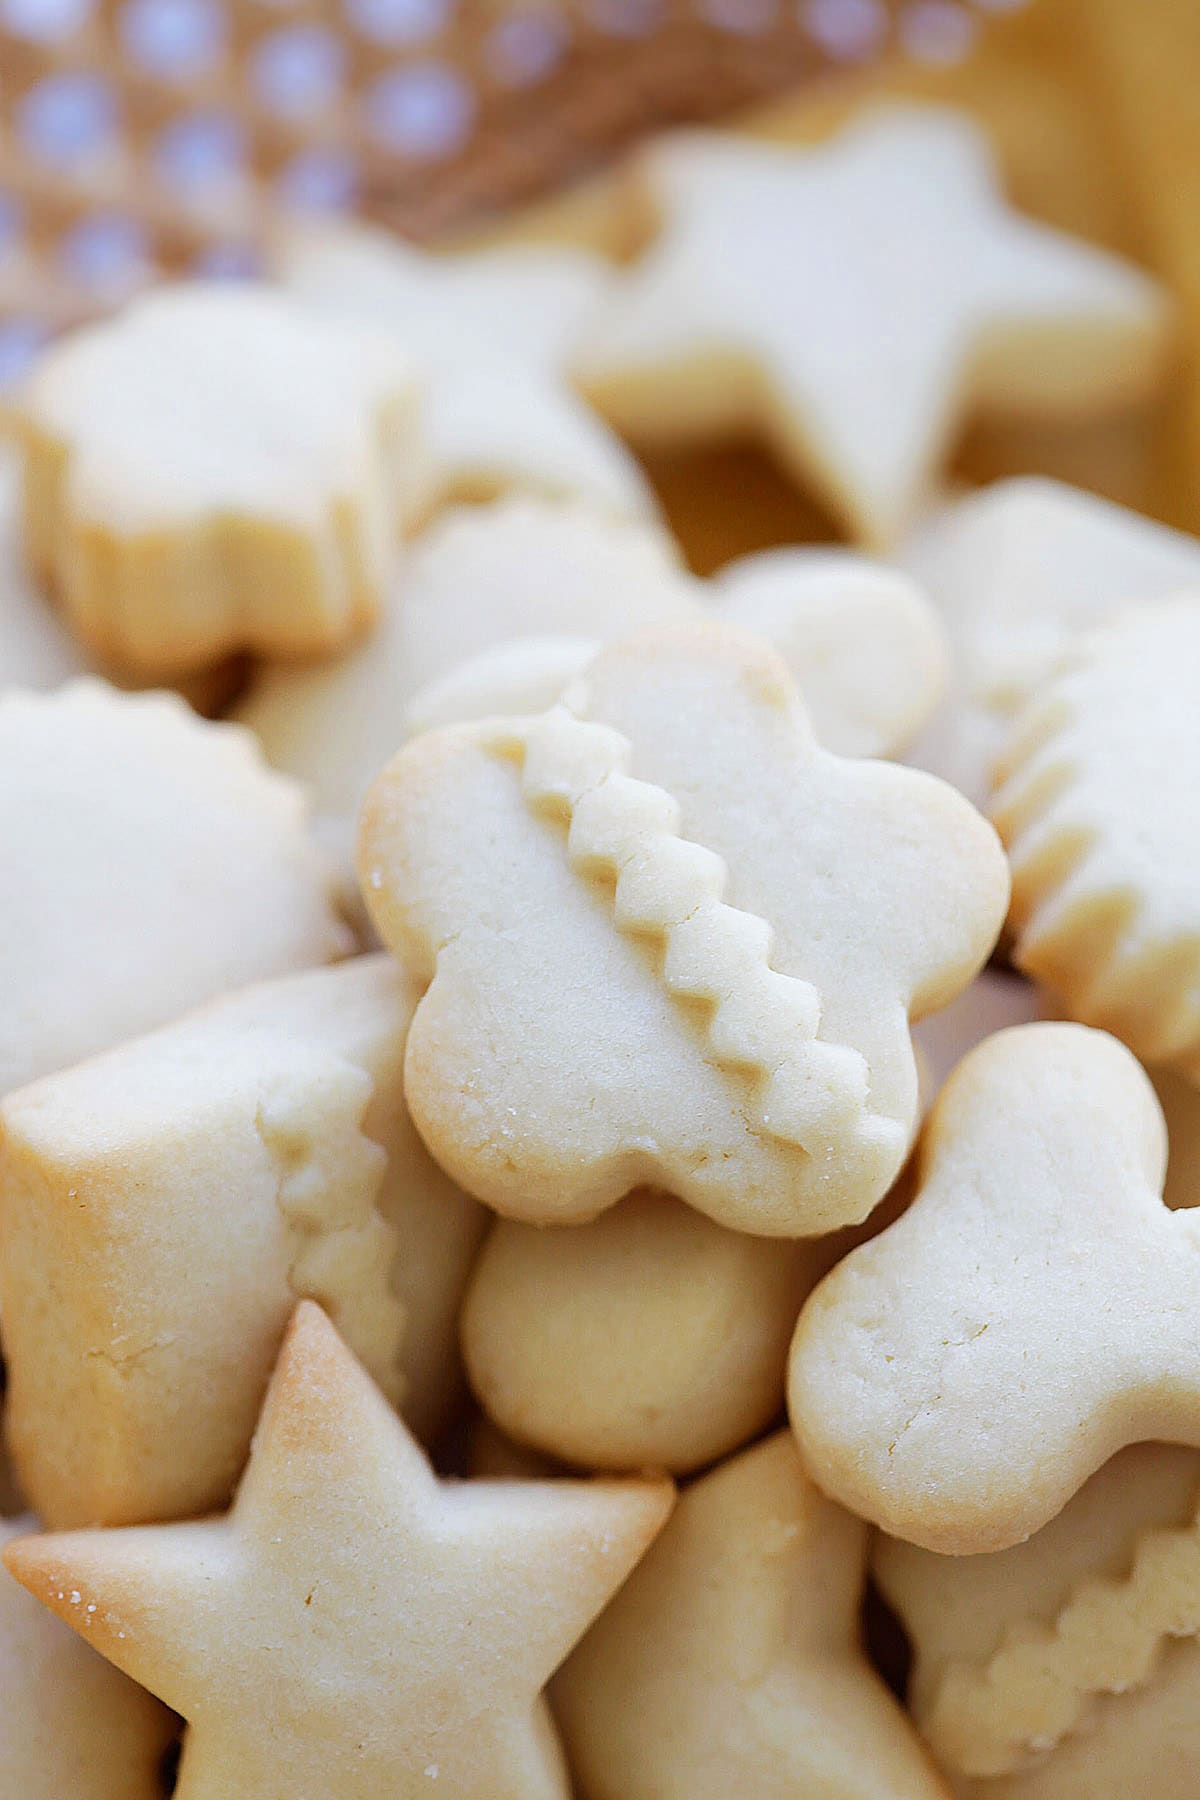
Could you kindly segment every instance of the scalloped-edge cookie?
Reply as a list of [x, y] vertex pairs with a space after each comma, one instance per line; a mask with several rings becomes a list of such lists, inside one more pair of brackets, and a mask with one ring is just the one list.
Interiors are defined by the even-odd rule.
[[801, 1302], [832, 1261], [827, 1241], [790, 1243], [728, 1231], [670, 1196], [643, 1190], [629, 1195], [589, 1225], [545, 1228], [502, 1219], [494, 1227], [471, 1278], [462, 1313], [462, 1348], [473, 1388], [486, 1412], [510, 1438], [577, 1467], [619, 1470], [655, 1467], [686, 1473], [728, 1454], [766, 1427], [782, 1408], [788, 1347]]
[[893, 554], [931, 598], [948, 637], [955, 671], [948, 696], [910, 752], [910, 760], [946, 778], [979, 804], [989, 795], [991, 770], [1016, 715], [1058, 667], [1076, 637], [1107, 622], [1128, 604], [1157, 600], [1189, 586], [1200, 588], [1200, 541], [1059, 481], [1017, 476], [945, 504]]
[[646, 628], [715, 616], [757, 631], [777, 645], [802, 687], [821, 742], [841, 754], [892, 755], [905, 747], [931, 713], [945, 685], [946, 652], [933, 610], [908, 578], [851, 554], [796, 548], [741, 559], [710, 583], [688, 575], [668, 534], [654, 526], [602, 517], [580, 505], [514, 497], [489, 507], [451, 510], [418, 539], [375, 636], [338, 662], [320, 667], [272, 667], [262, 671], [237, 713], [259, 736], [273, 765], [309, 781], [324, 811], [353, 816], [372, 777], [408, 734], [496, 712], [540, 711], [552, 704], [602, 643]]
[[1200, 1303], [1200, 1212], [1167, 1209], [1161, 1197], [1167, 1145], [1162, 1113], [1145, 1072], [1114, 1037], [1076, 1024], [1041, 1023], [1000, 1031], [962, 1061], [939, 1095], [920, 1143], [917, 1196], [899, 1221], [845, 1258], [817, 1288], [801, 1313], [789, 1368], [789, 1407], [805, 1461], [826, 1492], [896, 1536], [949, 1555], [1002, 1550], [1048, 1523], [1100, 1465], [1128, 1443], [1154, 1438], [1200, 1445], [1200, 1351], [1191, 1322]]
[[233, 1509], [228, 1515], [195, 1523], [84, 1531], [16, 1540], [6, 1548], [6, 1565], [53, 1613], [188, 1720], [175, 1800], [237, 1794], [240, 1800], [377, 1800], [389, 1796], [447, 1793], [459, 1800], [568, 1800], [570, 1784], [542, 1691], [556, 1668], [629, 1573], [668, 1517], [674, 1492], [669, 1481], [440, 1482], [413, 1439], [313, 1302], [302, 1302], [285, 1339]]
[[124, 695], [96, 679], [81, 679], [49, 695], [12, 690], [0, 695], [0, 1014], [0, 1095], [174, 1017], [249, 981], [331, 961], [352, 949], [351, 935], [335, 909], [331, 871], [309, 834], [306, 797], [299, 785], [269, 770], [248, 731], [200, 720], [173, 695]]
[[[0, 1793], [8, 1800], [161, 1800], [160, 1764], [176, 1730], [172, 1715], [142, 1688], [116, 1670], [22, 1590], [8, 1574], [0, 1570]], [[0, 1519], [0, 1547], [38, 1527], [35, 1518]]]
[[1163, 290], [1133, 264], [1013, 212], [1004, 203], [987, 141], [971, 118], [948, 109], [908, 105], [864, 111], [830, 141], [802, 148], [701, 131], [679, 134], [652, 145], [631, 165], [628, 202], [652, 241], [616, 280], [576, 361], [581, 387], [624, 434], [645, 444], [753, 432], [864, 541], [887, 546], [908, 526], [967, 413], [1071, 417], [1144, 399], [1164, 374], [1170, 308]]
[[1196, 831], [1200, 725], [1195, 692], [1200, 660], [1200, 586], [1189, 596], [1135, 609], [1077, 644], [1064, 671], [1042, 687], [1019, 720], [1000, 762], [991, 813], [1008, 850], [1014, 883], [1010, 918], [1016, 964], [1054, 993], [1072, 1017], [1118, 1034], [1145, 1062], [1169, 1062], [1200, 1078], [1200, 834]]
[[282, 293], [248, 284], [183, 283], [140, 297], [115, 318], [77, 331], [45, 352], [17, 399], [16, 418], [25, 458], [24, 538], [30, 564], [90, 653], [105, 665], [145, 679], [172, 679], [240, 651], [283, 657], [329, 653], [363, 630], [379, 612], [395, 563], [397, 533], [425, 476], [416, 384], [409, 363], [388, 340], [313, 317]]
[[681, 1494], [671, 1522], [552, 1684], [552, 1699], [583, 1800], [798, 1800], [947, 1800], [944, 1790], [903, 1712], [868, 1663], [859, 1641], [859, 1611], [866, 1574], [868, 1528], [823, 1497], [805, 1474], [789, 1434], [779, 1433], [709, 1472]]
[[1194, 1450], [1147, 1442], [1124, 1450], [1097, 1472], [1057, 1518], [1022, 1545], [987, 1556], [948, 1559], [894, 1539], [880, 1538], [874, 1553], [875, 1577], [912, 1636], [915, 1658], [909, 1701], [924, 1737], [964, 1794], [1038, 1800], [1087, 1794], [1090, 1800], [1191, 1800], [1200, 1735], [1196, 1707], [1200, 1689], [1200, 1458]]
[[652, 517], [656, 510], [652, 490], [631, 453], [571, 387], [566, 366], [612, 275], [604, 261], [584, 251], [556, 246], [526, 246], [450, 256], [430, 255], [381, 231], [343, 224], [293, 232], [282, 239], [276, 254], [277, 270], [291, 294], [327, 318], [387, 334], [411, 357], [424, 382], [430, 461], [428, 504], [488, 500], [514, 489], [551, 498], [576, 497], [613, 516]]
[[4, 1204], [0, 1230], [0, 1297], [9, 1367], [8, 1433], [23, 1486], [48, 1524], [129, 1523], [202, 1511], [226, 1502], [243, 1464], [268, 1375], [297, 1296], [319, 1299], [376, 1380], [423, 1436], [445, 1427], [458, 1394], [457, 1314], [485, 1215], [430, 1162], [401, 1100], [405, 1035], [418, 992], [389, 957], [377, 955], [251, 987], [154, 1033], [10, 1096], [0, 1109]]
[[646, 632], [604, 650], [559, 704], [540, 715], [455, 726], [413, 740], [378, 777], [363, 812], [359, 864], [364, 896], [382, 936], [429, 985], [412, 1023], [404, 1072], [409, 1108], [432, 1153], [459, 1183], [504, 1214], [546, 1224], [588, 1220], [642, 1184], [670, 1191], [728, 1227], [770, 1236], [813, 1236], [862, 1219], [886, 1192], [908, 1153], [918, 1094], [908, 1022], [952, 999], [987, 957], [1006, 903], [1007, 872], [992, 829], [945, 783], [894, 764], [839, 758], [820, 748], [785, 664], [759, 638], [711, 623]]

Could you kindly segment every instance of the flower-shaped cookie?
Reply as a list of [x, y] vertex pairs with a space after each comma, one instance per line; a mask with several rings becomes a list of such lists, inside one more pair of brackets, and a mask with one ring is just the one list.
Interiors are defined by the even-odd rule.
[[611, 514], [652, 516], [653, 495], [631, 454], [572, 389], [566, 377], [567, 363], [611, 276], [603, 261], [580, 250], [531, 246], [452, 257], [433, 257], [380, 231], [342, 225], [294, 235], [280, 246], [279, 271], [292, 294], [331, 318], [389, 333], [414, 361], [425, 384], [432, 487], [430, 499], [478, 501], [514, 489], [555, 497], [576, 496]]
[[814, 1235], [863, 1218], [888, 1188], [909, 1149], [918, 1099], [908, 1020], [948, 1002], [987, 957], [1006, 903], [1007, 875], [995, 836], [962, 798], [935, 779], [891, 764], [841, 759], [820, 748], [783, 662], [758, 638], [711, 623], [652, 631], [604, 649], [561, 703], [537, 717], [487, 720], [418, 737], [380, 775], [365, 806], [359, 854], [364, 895], [380, 932], [430, 984], [410, 1030], [404, 1081], [414, 1120], [434, 1155], [457, 1181], [501, 1212], [543, 1223], [590, 1219], [639, 1184], [663, 1187], [727, 1225], [765, 1235]]
[[243, 649], [274, 657], [333, 650], [374, 620], [393, 569], [395, 535], [424, 473], [415, 383], [407, 362], [389, 341], [314, 318], [282, 294], [246, 285], [185, 284], [140, 298], [114, 320], [81, 330], [46, 352], [20, 398], [18, 419], [26, 457], [25, 546], [34, 571], [59, 599], [73, 629], [99, 662], [144, 678], [173, 678]]
[[1142, 397], [1162, 373], [1167, 308], [1161, 289], [1127, 262], [1013, 213], [1003, 203], [986, 143], [969, 118], [938, 108], [899, 107], [860, 117], [829, 144], [800, 148], [699, 132], [665, 140], [634, 165], [631, 199], [659, 235], [615, 286], [577, 362], [584, 388], [627, 434], [649, 443], [756, 427], [805, 483], [814, 483], [858, 537], [886, 545], [903, 530], [968, 410], [1065, 415]]
[[945, 1793], [902, 1711], [870, 1668], [859, 1644], [858, 1614], [865, 1580], [868, 1532], [864, 1526], [822, 1496], [804, 1473], [790, 1437], [782, 1432], [715, 1469], [685, 1491], [661, 1537], [558, 1676], [551, 1691], [555, 1710], [585, 1800], [817, 1800], [945, 1800]]
[[[175, 1731], [172, 1716], [150, 1695], [112, 1667], [20, 1589], [10, 1576], [0, 1569], [0, 1793], [8, 1800], [161, 1800], [160, 1763]], [[0, 1520], [0, 1547], [37, 1527], [35, 1519]]]
[[846, 1258], [816, 1289], [801, 1314], [791, 1356], [788, 1403], [806, 1462], [824, 1490], [895, 1535], [951, 1555], [996, 1550], [1021, 1541], [1054, 1516], [1093, 1471], [1125, 1444], [1154, 1437], [1200, 1445], [1200, 1350], [1193, 1323], [1200, 1296], [1200, 1214], [1168, 1210], [1160, 1200], [1167, 1145], [1161, 1112], [1145, 1073], [1113, 1037], [1077, 1025], [1035, 1024], [996, 1033], [966, 1058], [942, 1090], [922, 1140], [918, 1196], [900, 1220]]
[[485, 1215], [432, 1164], [408, 1120], [401, 1093], [402, 1050], [417, 991], [390, 959], [379, 955], [249, 988], [166, 1028], [9, 1096], [0, 1111], [5, 1150], [0, 1289], [9, 1371], [8, 1431], [24, 1488], [49, 1525], [137, 1522], [207, 1510], [226, 1502], [241, 1471], [271, 1365], [298, 1295], [319, 1299], [382, 1388], [423, 1436], [442, 1431], [458, 1397], [457, 1314]]
[[992, 767], [1018, 712], [1056, 671], [1078, 636], [1109, 621], [1126, 604], [1159, 600], [1187, 587], [1200, 588], [1200, 542], [1066, 484], [1032, 477], [1005, 480], [946, 505], [899, 549], [898, 560], [934, 600], [951, 645], [955, 678], [943, 706], [911, 752], [911, 760], [950, 780], [978, 804], [988, 795]]
[[1171, 1062], [1200, 1078], [1200, 836], [1196, 829], [1200, 723], [1195, 690], [1200, 661], [1200, 587], [1189, 597], [1138, 608], [1078, 644], [1065, 671], [1040, 690], [1016, 726], [999, 766], [993, 815], [1008, 850], [1013, 874], [1012, 920], [1017, 965], [1055, 992], [1073, 1018], [1111, 1030], [1148, 1062]]
[[314, 1304], [304, 1302], [289, 1330], [232, 1512], [194, 1524], [89, 1531], [19, 1540], [5, 1552], [9, 1569], [51, 1610], [189, 1721], [175, 1800], [234, 1794], [244, 1800], [382, 1800], [382, 1796], [447, 1793], [461, 1800], [565, 1800], [570, 1790], [541, 1688], [647, 1547], [671, 1509], [668, 1482], [440, 1483], [410, 1436]]
[[579, 505], [513, 498], [490, 507], [455, 509], [418, 540], [376, 635], [338, 662], [317, 667], [275, 667], [263, 670], [237, 715], [257, 732], [273, 765], [308, 780], [325, 811], [353, 817], [372, 777], [410, 731], [495, 712], [536, 711], [549, 707], [602, 643], [654, 625], [688, 622], [716, 613], [775, 641], [800, 683], [822, 743], [842, 754], [893, 755], [917, 733], [940, 697], [947, 661], [940, 631], [928, 603], [906, 578], [850, 554], [797, 549], [741, 559], [710, 583], [688, 575], [666, 533], [644, 524], [603, 518]]
[[46, 696], [12, 690], [0, 696], [0, 1029], [0, 1094], [150, 1028], [245, 982], [328, 961], [352, 948], [349, 933], [333, 908], [331, 874], [308, 835], [305, 797], [298, 785], [269, 771], [247, 731], [201, 721], [174, 696], [124, 696], [98, 680], [80, 680]]
[[876, 1577], [913, 1638], [915, 1660], [909, 1700], [923, 1734], [963, 1795], [982, 1800], [1192, 1800], [1200, 1741], [1200, 1457], [1193, 1449], [1144, 1443], [1121, 1452], [1095, 1474], [1057, 1518], [1020, 1546], [980, 1557], [944, 1557], [894, 1539], [879, 1539], [874, 1556]]
[[833, 1260], [828, 1241], [781, 1242], [729, 1231], [669, 1196], [643, 1191], [630, 1195], [589, 1225], [547, 1228], [502, 1219], [493, 1229], [471, 1279], [462, 1315], [463, 1348], [472, 1386], [488, 1414], [511, 1437], [575, 1466], [594, 1469], [666, 1468], [678, 1473], [710, 1463], [757, 1435], [782, 1409], [788, 1345], [801, 1302]]

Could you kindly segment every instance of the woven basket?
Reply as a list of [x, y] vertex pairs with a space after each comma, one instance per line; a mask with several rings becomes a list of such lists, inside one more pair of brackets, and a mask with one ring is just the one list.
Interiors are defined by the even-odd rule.
[[0, 0], [0, 385], [16, 377], [45, 334], [118, 302], [160, 272], [254, 270], [267, 221], [289, 211], [360, 210], [419, 240], [505, 212], [602, 164], [627, 142], [662, 124], [713, 117], [840, 67], [860, 66], [899, 51], [938, 63], [966, 56], [981, 17], [1010, 0], [669, 0], [306, 0]]

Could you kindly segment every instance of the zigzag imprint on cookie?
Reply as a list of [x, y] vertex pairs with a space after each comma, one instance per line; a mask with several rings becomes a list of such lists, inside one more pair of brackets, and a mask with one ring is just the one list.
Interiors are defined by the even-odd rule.
[[1015, 1772], [1086, 1726], [1091, 1703], [1103, 1695], [1120, 1695], [1142, 1686], [1150, 1679], [1165, 1640], [1200, 1635], [1200, 1514], [1189, 1527], [1147, 1530], [1137, 1541], [1128, 1578], [1118, 1581], [1090, 1576], [1079, 1584], [1051, 1627], [1019, 1622], [1010, 1626], [994, 1655], [980, 1666], [951, 1661], [943, 1673], [921, 1727], [924, 1735], [945, 1763], [970, 1776], [991, 1777]]
[[664, 948], [661, 979], [675, 998], [708, 1003], [712, 1009], [705, 1031], [717, 1064], [758, 1077], [757, 1121], [766, 1134], [815, 1155], [832, 1132], [848, 1132], [859, 1148], [877, 1151], [904, 1138], [900, 1123], [869, 1111], [869, 1070], [861, 1052], [819, 1039], [821, 999], [813, 984], [770, 967], [772, 932], [767, 921], [723, 903], [729, 873], [722, 857], [680, 835], [681, 808], [666, 790], [628, 775], [633, 745], [616, 730], [579, 719], [561, 703], [533, 722], [504, 721], [490, 739], [492, 751], [521, 760], [523, 795], [533, 811], [566, 821], [568, 863], [585, 879], [613, 881], [612, 914], [618, 931], [660, 940]]

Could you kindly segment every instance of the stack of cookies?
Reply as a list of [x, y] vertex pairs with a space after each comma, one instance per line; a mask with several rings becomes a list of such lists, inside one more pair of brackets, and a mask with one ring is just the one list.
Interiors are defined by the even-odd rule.
[[[975, 125], [937, 107], [866, 110], [815, 148], [700, 132], [655, 144], [623, 177], [635, 261], [546, 246], [435, 258], [359, 229], [283, 241], [269, 283], [163, 288], [46, 351], [19, 398], [4, 489], [0, 659], [0, 1321], [7, 1372], [0, 1606], [0, 1800], [563, 1800], [1192, 1800], [1200, 1785], [1200, 1335], [1200, 901], [1200, 543], [1090, 496], [1033, 476], [957, 493], [944, 472], [968, 417], [1085, 422], [1147, 405], [1170, 372], [1172, 301], [1140, 269], [1012, 211]], [[831, 518], [830, 544], [781, 546], [698, 578], [667, 531], [638, 452], [755, 437]]]

